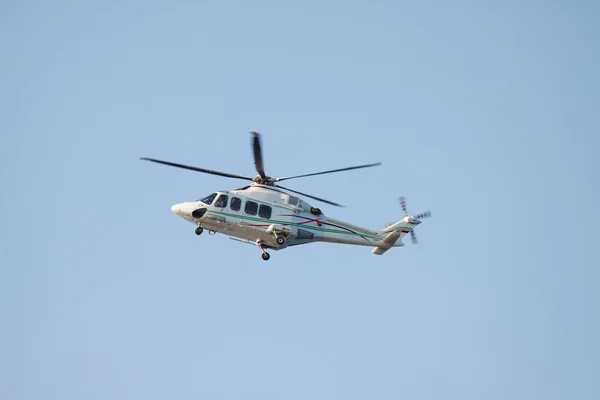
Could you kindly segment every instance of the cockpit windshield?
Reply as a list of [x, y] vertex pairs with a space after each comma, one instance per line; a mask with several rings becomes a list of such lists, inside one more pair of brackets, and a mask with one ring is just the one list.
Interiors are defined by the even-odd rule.
[[208, 196], [204, 198], [203, 198], [196, 201], [202, 202], [208, 205], [212, 204], [212, 203], [217, 195], [217, 193], [213, 193]]

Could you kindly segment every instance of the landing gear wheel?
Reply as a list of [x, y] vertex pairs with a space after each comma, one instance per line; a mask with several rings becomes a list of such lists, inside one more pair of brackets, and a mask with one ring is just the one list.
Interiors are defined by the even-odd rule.
[[262, 259], [266, 261], [270, 259], [270, 254], [265, 252], [261, 254], [262, 258]]
[[282, 245], [285, 243], [285, 239], [282, 237], [277, 237], [276, 240], [277, 244], [281, 246]]
[[201, 235], [203, 232], [203, 228], [201, 227], [197, 227], [195, 230], [195, 234], [197, 235]]

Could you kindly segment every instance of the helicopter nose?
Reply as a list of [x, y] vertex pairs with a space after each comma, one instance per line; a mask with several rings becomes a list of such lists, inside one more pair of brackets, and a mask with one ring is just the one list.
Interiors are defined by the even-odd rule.
[[181, 211], [180, 204], [176, 204], [171, 207], [172, 212], [173, 212], [178, 215], [179, 215]]

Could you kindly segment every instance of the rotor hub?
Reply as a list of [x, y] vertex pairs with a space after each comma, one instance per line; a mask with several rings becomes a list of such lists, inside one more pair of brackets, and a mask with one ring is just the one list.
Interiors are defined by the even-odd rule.
[[266, 176], [264, 178], [259, 175], [257, 175], [253, 180], [255, 183], [264, 185], [273, 186], [275, 180], [272, 177]]

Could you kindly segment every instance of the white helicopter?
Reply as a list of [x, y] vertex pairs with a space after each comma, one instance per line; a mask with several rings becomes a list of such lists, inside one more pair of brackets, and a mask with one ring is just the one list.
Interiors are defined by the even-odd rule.
[[232, 239], [258, 246], [261, 251], [263, 260], [269, 260], [270, 255], [266, 250], [281, 250], [288, 247], [316, 242], [325, 242], [374, 247], [371, 253], [381, 255], [391, 248], [404, 246], [401, 239], [410, 232], [413, 243], [417, 242], [413, 229], [421, 223], [420, 219], [431, 216], [430, 212], [409, 216], [407, 212], [404, 198], [399, 199], [405, 218], [379, 231], [368, 229], [325, 216], [322, 211], [296, 196], [286, 193], [290, 192], [335, 206], [342, 206], [330, 201], [283, 187], [275, 182], [304, 177], [377, 166], [382, 163], [376, 163], [294, 176], [275, 178], [265, 175], [259, 133], [251, 132], [255, 165], [258, 175], [254, 178], [195, 167], [144, 157], [139, 159], [176, 167], [227, 177], [252, 181], [250, 185], [235, 190], [214, 192], [200, 200], [173, 205], [171, 209], [174, 213], [197, 226], [195, 230], [196, 235], [201, 235], [206, 228], [210, 234], [221, 233], [227, 235]]

